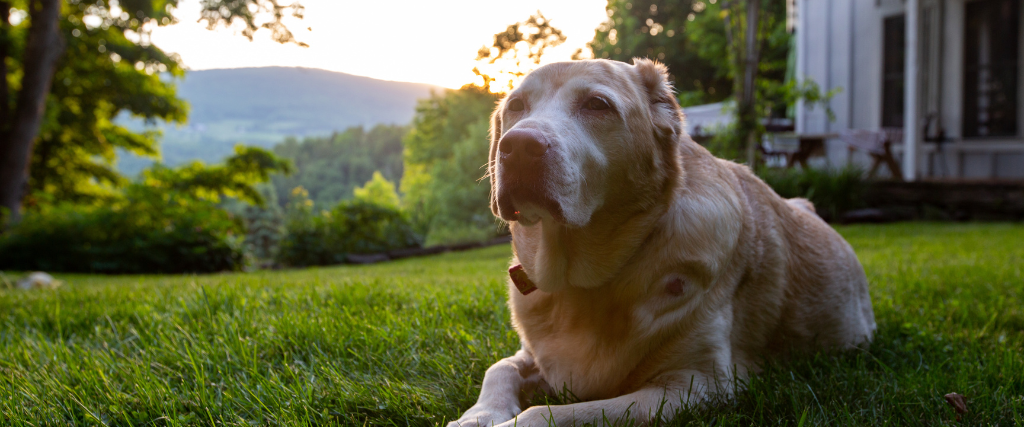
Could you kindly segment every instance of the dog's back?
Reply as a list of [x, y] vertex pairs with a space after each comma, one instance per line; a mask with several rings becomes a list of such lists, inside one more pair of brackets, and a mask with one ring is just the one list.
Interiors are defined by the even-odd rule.
[[[792, 350], [810, 350], [824, 348], [848, 348], [870, 341], [875, 329], [875, 325], [865, 273], [851, 246], [831, 227], [815, 214], [813, 204], [805, 199], [783, 199], [744, 166], [733, 164], [730, 168], [741, 183], [740, 188], [749, 204], [750, 213], [758, 228], [756, 248], [761, 249], [753, 266], [753, 270], [780, 275], [773, 278], [765, 277], [761, 279], [775, 279], [783, 290], [774, 331], [767, 337], [766, 347], [773, 353], [782, 353]], [[750, 305], [764, 304], [765, 293], [751, 295]], [[761, 288], [761, 284], [750, 282], [739, 285]], [[778, 294], [769, 290], [768, 295]], [[776, 254], [767, 253], [775, 249]]]

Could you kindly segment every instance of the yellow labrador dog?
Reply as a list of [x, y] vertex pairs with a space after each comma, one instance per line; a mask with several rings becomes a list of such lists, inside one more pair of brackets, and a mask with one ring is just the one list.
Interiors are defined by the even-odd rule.
[[[551, 64], [537, 69], [501, 101], [493, 115], [489, 170], [494, 214], [510, 223], [513, 246], [509, 304], [523, 349], [487, 369], [478, 402], [450, 426], [546, 426], [629, 419], [643, 423], [659, 416], [667, 420], [683, 404], [699, 402], [712, 393], [729, 393], [735, 381], [758, 369], [763, 358], [796, 350], [852, 347], [870, 341], [875, 325], [865, 274], [853, 250], [842, 237], [815, 215], [808, 200], [782, 198], [744, 166], [714, 157], [682, 131], [684, 118], [675, 98], [664, 66], [644, 59], [632, 65], [605, 59]], [[570, 390], [583, 403], [522, 409], [529, 394], [537, 390]]]

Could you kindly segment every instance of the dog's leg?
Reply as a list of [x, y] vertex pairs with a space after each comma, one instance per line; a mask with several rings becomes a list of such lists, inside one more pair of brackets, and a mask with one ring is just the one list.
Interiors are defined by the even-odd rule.
[[[707, 378], [694, 372], [692, 378], [693, 387], [681, 386], [677, 383], [667, 386], [663, 385], [646, 387], [632, 393], [609, 399], [554, 406], [538, 406], [530, 407], [515, 418], [497, 427], [539, 427], [556, 426], [565, 427], [589, 423], [597, 426], [627, 424], [631, 420], [644, 425], [656, 419], [668, 422], [682, 406], [698, 404], [708, 397]], [[681, 384], [689, 384], [691, 380], [685, 380]], [[674, 376], [681, 379], [682, 375]]]
[[515, 355], [501, 360], [490, 367], [485, 374], [478, 402], [456, 421], [449, 423], [447, 427], [462, 427], [493, 426], [512, 419], [521, 412], [522, 405], [534, 391], [546, 385], [532, 356], [524, 350], [519, 350]]

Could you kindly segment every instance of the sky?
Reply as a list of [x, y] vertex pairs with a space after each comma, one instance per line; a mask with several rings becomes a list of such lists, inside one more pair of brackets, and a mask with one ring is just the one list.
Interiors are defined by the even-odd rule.
[[387, 80], [417, 82], [455, 88], [474, 81], [473, 69], [478, 48], [492, 43], [494, 34], [540, 10], [568, 38], [564, 44], [546, 53], [544, 62], [567, 60], [577, 48], [583, 48], [593, 37], [595, 28], [606, 19], [605, 0], [518, 0], [514, 1], [468, 0], [394, 0], [390, 1], [300, 0], [305, 9], [305, 19], [286, 21], [298, 39], [308, 44], [308, 48], [274, 43], [262, 30], [251, 43], [236, 29], [207, 30], [205, 24], [196, 22], [199, 16], [199, 0], [181, 0], [177, 14], [179, 24], [153, 29], [151, 41], [167, 52], [179, 54], [187, 68], [194, 70], [247, 67], [286, 66], [317, 68]]

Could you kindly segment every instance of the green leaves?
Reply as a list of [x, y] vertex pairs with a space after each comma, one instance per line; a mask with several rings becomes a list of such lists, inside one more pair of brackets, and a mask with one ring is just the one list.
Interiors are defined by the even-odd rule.
[[489, 143], [488, 118], [497, 100], [496, 96], [479, 87], [468, 86], [458, 90], [450, 90], [421, 101], [413, 121], [413, 128], [405, 139], [405, 172], [402, 179], [401, 188], [404, 194], [404, 206], [413, 216], [413, 221], [426, 235], [426, 244], [450, 243], [488, 239], [501, 231], [489, 209], [490, 182], [485, 178]]
[[[280, 0], [201, 0], [202, 11], [200, 21], [206, 21], [208, 29], [213, 29], [220, 25], [229, 27], [235, 22], [242, 22], [245, 26], [241, 33], [250, 40], [259, 29], [267, 29], [271, 31], [271, 38], [275, 41], [281, 43], [293, 43], [303, 47], [309, 47], [306, 43], [297, 40], [284, 23], [283, 19], [287, 16], [302, 19], [304, 12], [304, 8], [297, 0], [283, 5]], [[272, 19], [261, 22], [267, 15]]]
[[848, 166], [843, 168], [822, 170], [816, 169], [777, 169], [763, 168], [758, 171], [758, 175], [779, 195], [786, 198], [801, 197], [809, 199], [814, 205], [818, 214], [828, 221], [838, 221], [845, 212], [862, 207], [864, 203], [863, 197], [869, 185], [864, 178], [864, 171], [854, 166]]
[[681, 98], [683, 106], [696, 105], [724, 100], [732, 93], [732, 81], [721, 61], [727, 59], [705, 54], [705, 50], [715, 46], [717, 52], [724, 52], [725, 38], [721, 18], [709, 18], [715, 14], [707, 12], [714, 3], [704, 0], [665, 1], [661, 0], [610, 0], [607, 5], [608, 19], [597, 28], [593, 39], [589, 44], [595, 58], [605, 58], [629, 62], [635, 57], [645, 57], [657, 60], [668, 66], [676, 90], [685, 96]]
[[297, 191], [286, 222], [286, 235], [281, 243], [278, 259], [283, 265], [298, 266], [338, 264], [344, 262], [349, 254], [371, 254], [420, 246], [421, 238], [414, 230], [406, 214], [396, 207], [377, 204], [361, 198], [341, 202], [329, 211], [314, 211], [301, 191]]
[[307, 190], [312, 201], [323, 207], [328, 207], [353, 196], [353, 189], [372, 178], [375, 172], [380, 172], [383, 178], [395, 182], [401, 179], [403, 171], [402, 158], [402, 138], [409, 130], [409, 126], [388, 125], [380, 124], [368, 129], [358, 126], [352, 127], [328, 137], [308, 137], [301, 141], [291, 138], [273, 148], [275, 154], [294, 161], [295, 173], [289, 177], [279, 174], [273, 176], [273, 182], [278, 194], [287, 195], [300, 186]]
[[0, 239], [0, 269], [111, 273], [164, 273], [209, 272], [241, 269], [244, 259], [240, 241], [241, 228], [227, 213], [211, 203], [184, 199], [146, 187], [131, 186], [126, 199], [118, 203], [93, 207], [78, 206], [64, 203], [46, 208], [27, 216]]
[[493, 92], [503, 92], [511, 90], [530, 71], [538, 66], [545, 51], [561, 44], [567, 39], [561, 30], [551, 25], [550, 21], [538, 11], [525, 21], [509, 25], [505, 31], [494, 34], [492, 47], [482, 46], [478, 51], [477, 60], [484, 69], [482, 72], [478, 66], [472, 70], [483, 80], [482, 87]]
[[263, 205], [265, 201], [262, 195], [254, 188], [255, 184], [269, 181], [271, 173], [291, 173], [292, 169], [291, 163], [264, 149], [237, 145], [235, 149], [235, 154], [227, 159], [223, 165], [207, 166], [200, 162], [195, 162], [176, 168], [169, 168], [158, 164], [144, 172], [143, 185], [153, 188], [157, 188], [181, 193], [189, 197], [216, 202], [222, 197], [227, 196], [258, 205]]
[[[47, 111], [33, 150], [29, 183], [31, 193], [25, 203], [31, 208], [57, 200], [87, 203], [110, 200], [126, 182], [114, 168], [119, 151], [158, 158], [159, 131], [133, 131], [115, 123], [115, 118], [129, 116], [149, 125], [158, 121], [183, 123], [187, 120], [188, 105], [176, 95], [175, 79], [184, 76], [184, 68], [177, 55], [169, 55], [150, 43], [148, 31], [153, 27], [175, 23], [173, 13], [179, 0], [68, 0], [62, 9], [60, 29], [67, 48], [59, 63], [47, 101]], [[260, 28], [270, 30], [274, 39], [283, 43], [298, 43], [281, 20], [290, 16], [302, 18], [302, 6], [296, 2], [283, 5], [277, 0], [204, 0], [202, 17], [210, 27], [240, 21], [246, 24], [245, 36], [251, 38]], [[0, 22], [3, 32], [0, 42], [6, 46], [7, 77], [13, 93], [2, 94], [6, 102], [15, 99], [20, 88], [22, 51], [30, 18], [15, 26]], [[230, 191], [250, 200], [259, 200], [258, 195], [247, 190], [244, 185], [233, 185]], [[25, 2], [13, 2], [11, 6], [24, 10]]]
[[[114, 167], [118, 149], [153, 158], [159, 154], [157, 147], [160, 134], [154, 131], [134, 132], [114, 123], [115, 117], [122, 114], [134, 116], [146, 122], [162, 121], [182, 123], [187, 119], [188, 106], [175, 95], [174, 79], [160, 77], [161, 73], [181, 77], [184, 71], [176, 57], [171, 57], [152, 45], [141, 42], [146, 39], [139, 35], [145, 22], [156, 22], [168, 12], [163, 8], [154, 8], [154, 2], [139, 1], [121, 2], [117, 9], [101, 2], [71, 0], [64, 8], [60, 26], [67, 48], [58, 66], [47, 102], [47, 112], [34, 147], [31, 166], [29, 207], [60, 200], [86, 203], [110, 199], [125, 182]], [[21, 63], [14, 61], [17, 70]], [[20, 58], [15, 53], [10, 59]]]
[[400, 206], [400, 200], [393, 183], [384, 178], [379, 171], [375, 171], [371, 180], [367, 182], [364, 186], [354, 189], [354, 199], [372, 204], [398, 209]]

